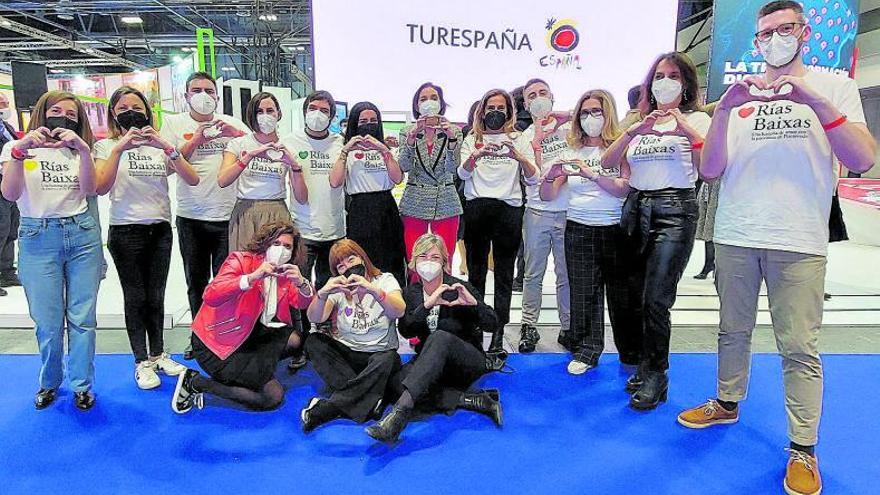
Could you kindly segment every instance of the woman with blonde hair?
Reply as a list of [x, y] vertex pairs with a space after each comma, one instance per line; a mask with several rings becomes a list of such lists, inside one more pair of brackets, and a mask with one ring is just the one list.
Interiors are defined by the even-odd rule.
[[467, 227], [464, 234], [469, 280], [480, 294], [484, 295], [490, 248], [494, 257], [494, 308], [502, 326], [509, 322], [514, 267], [522, 236], [523, 200], [522, 182], [532, 185], [537, 184], [538, 174], [534, 163], [526, 157], [534, 155], [530, 143], [515, 130], [516, 110], [511, 96], [504, 90], [492, 89], [483, 96], [475, 112], [473, 129], [461, 146], [461, 164], [458, 169], [458, 175], [464, 182], [465, 197], [464, 218]]
[[[506, 355], [502, 348], [503, 330], [494, 311], [482, 301], [482, 295], [469, 283], [449, 275], [450, 260], [444, 239], [437, 235], [429, 233], [423, 235], [415, 242], [409, 268], [418, 275], [418, 280], [408, 286], [404, 292], [406, 311], [399, 321], [398, 331], [406, 338], [418, 337], [420, 342], [416, 347], [416, 356], [402, 368], [400, 375], [402, 389], [400, 397], [390, 413], [378, 423], [368, 428], [367, 433], [377, 440], [394, 441], [406, 425], [414, 409], [430, 412], [450, 412], [459, 408], [474, 411], [490, 417], [499, 427], [502, 423], [502, 413], [497, 390], [468, 392], [469, 388], [482, 376], [497, 368], [493, 363], [502, 362]], [[483, 332], [493, 334], [488, 353], [483, 351]]]
[[72, 93], [51, 90], [41, 97], [33, 109], [27, 133], [22, 139], [6, 143], [0, 155], [3, 165], [2, 196], [9, 201], [15, 201], [21, 213], [19, 236], [19, 273], [28, 303], [30, 315], [35, 324], [42, 364], [39, 377], [40, 388], [35, 397], [35, 408], [44, 409], [54, 402], [64, 377], [65, 325], [68, 333], [68, 372], [79, 410], [89, 410], [95, 403], [93, 392], [97, 294], [101, 273], [102, 256], [101, 233], [95, 217], [88, 212], [87, 198], [96, 194], [96, 175], [90, 147], [95, 140], [83, 105]]
[[359, 422], [380, 417], [386, 404], [385, 398], [391, 378], [400, 368], [396, 323], [398, 318], [404, 314], [405, 306], [400, 287], [394, 275], [381, 272], [361, 246], [353, 240], [343, 239], [332, 245], [329, 256], [329, 265], [333, 276], [319, 292], [308, 308], [308, 320], [320, 324], [333, 317], [332, 330], [327, 333], [316, 332], [309, 335], [305, 343], [306, 352], [316, 371], [332, 392], [329, 398], [314, 397], [301, 413], [303, 431], [308, 432], [321, 425], [337, 418], [346, 418]]
[[619, 225], [624, 198], [629, 191], [628, 173], [619, 169], [602, 169], [601, 154], [619, 136], [616, 107], [612, 96], [605, 90], [591, 90], [582, 95], [575, 106], [573, 123], [567, 137], [568, 147], [551, 166], [541, 185], [540, 196], [550, 200], [561, 197], [567, 198], [567, 220], [564, 240], [566, 261], [570, 285], [571, 321], [571, 336], [568, 342], [572, 357], [567, 370], [572, 374], [581, 374], [596, 366], [604, 348], [604, 303], [606, 292], [614, 337], [623, 364], [638, 365], [642, 328], [641, 306], [638, 287], [632, 283], [629, 265], [633, 255], [631, 245]]

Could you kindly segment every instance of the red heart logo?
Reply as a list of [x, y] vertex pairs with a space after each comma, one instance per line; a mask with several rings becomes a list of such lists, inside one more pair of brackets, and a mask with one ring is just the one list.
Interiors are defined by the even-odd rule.
[[363, 152], [358, 152], [356, 153], [355, 154], [355, 158], [359, 160], [363, 159], [365, 155]]
[[184, 139], [188, 141], [192, 139], [193, 135], [193, 133], [187, 133], [183, 135]]
[[738, 115], [742, 118], [746, 118], [750, 116], [755, 111], [755, 107], [743, 107], [745, 108], [741, 108], [738, 112]]
[[484, 147], [484, 144], [482, 143], [476, 143], [475, 146], [476, 149], [480, 149]]

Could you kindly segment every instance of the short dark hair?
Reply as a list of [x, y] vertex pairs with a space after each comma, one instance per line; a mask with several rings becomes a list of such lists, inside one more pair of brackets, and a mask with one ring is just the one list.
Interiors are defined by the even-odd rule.
[[522, 86], [523, 96], [524, 100], [526, 96], [525, 93], [526, 88], [534, 84], [538, 84], [539, 83], [543, 84], [549, 88], [550, 86], [545, 80], [538, 78], [531, 78]]
[[245, 115], [245, 122], [252, 131], [257, 132], [260, 130], [257, 121], [258, 109], [261, 102], [266, 99], [271, 99], [274, 103], [277, 111], [280, 111], [280, 106], [278, 100], [273, 94], [266, 92], [261, 92], [253, 96], [246, 106]]
[[308, 95], [304, 100], [302, 110], [304, 115], [307, 113], [309, 104], [313, 101], [327, 101], [330, 107], [330, 119], [332, 120], [336, 114], [336, 103], [332, 95], [328, 91], [322, 90], [317, 90]]
[[187, 78], [185, 88], [186, 86], [186, 91], [189, 91], [189, 87], [191, 82], [195, 80], [207, 80], [211, 81], [215, 88], [215, 90], [217, 86], [215, 78], [208, 73], [203, 71], [199, 71], [193, 73]]
[[630, 109], [634, 109], [638, 106], [640, 98], [641, 92], [641, 86], [637, 85], [632, 87], [628, 92], [628, 101]]
[[758, 12], [757, 18], [760, 18], [781, 10], [793, 10], [798, 14], [803, 15], [803, 8], [800, 3], [790, 0], [775, 0], [764, 5]]
[[445, 114], [447, 105], [443, 94], [443, 90], [440, 86], [430, 82], [425, 82], [417, 89], [413, 97], [412, 104], [412, 111], [414, 118], [418, 119], [420, 117], [419, 106], [419, 99], [422, 91], [427, 88], [433, 88], [438, 93], [440, 104], [440, 109], [439, 114], [441, 115]]

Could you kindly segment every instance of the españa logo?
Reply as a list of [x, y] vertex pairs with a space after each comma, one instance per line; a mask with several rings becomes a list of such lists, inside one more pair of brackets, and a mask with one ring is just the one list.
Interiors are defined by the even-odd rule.
[[576, 26], [576, 22], [571, 19], [559, 19], [552, 18], [547, 21], [545, 28], [546, 32], [546, 41], [548, 46], [558, 52], [563, 53], [567, 53], [573, 51], [578, 45], [580, 40], [580, 36]]

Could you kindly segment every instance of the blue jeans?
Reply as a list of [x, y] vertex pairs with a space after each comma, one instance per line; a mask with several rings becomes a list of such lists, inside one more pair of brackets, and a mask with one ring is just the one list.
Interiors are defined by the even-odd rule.
[[57, 389], [63, 381], [64, 327], [67, 322], [69, 346], [68, 371], [72, 388], [77, 392], [90, 390], [94, 379], [94, 365], [97, 297], [102, 259], [100, 231], [94, 217], [87, 212], [72, 217], [58, 218], [22, 218], [19, 233], [19, 275], [25, 290], [31, 318], [36, 322], [36, 334], [42, 361], [39, 380], [41, 388]]

